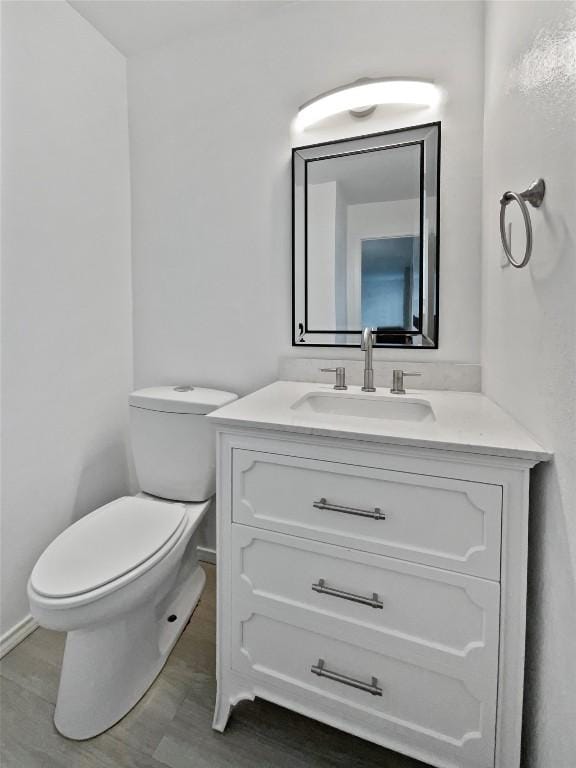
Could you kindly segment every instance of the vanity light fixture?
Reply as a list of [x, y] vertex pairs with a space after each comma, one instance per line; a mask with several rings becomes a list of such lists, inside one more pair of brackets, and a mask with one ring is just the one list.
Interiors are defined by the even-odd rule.
[[356, 117], [366, 117], [374, 112], [378, 105], [387, 104], [399, 104], [430, 107], [437, 105], [440, 98], [440, 90], [434, 83], [424, 81], [395, 78], [364, 78], [321, 94], [300, 107], [296, 121], [296, 129], [302, 130], [330, 116], [347, 111]]

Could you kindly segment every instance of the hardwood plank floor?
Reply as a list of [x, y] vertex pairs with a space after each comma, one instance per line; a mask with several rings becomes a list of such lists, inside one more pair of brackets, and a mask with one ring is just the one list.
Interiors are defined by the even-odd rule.
[[0, 671], [0, 714], [1, 742], [0, 765], [4, 768], [340, 768], [426, 768], [424, 764], [396, 754], [265, 701], [243, 702], [236, 707], [224, 735], [211, 730], [215, 688], [215, 567], [203, 564], [208, 576], [206, 589], [189, 625], [181, 637], [162, 673], [138, 705], [118, 724], [103, 735], [84, 742], [69, 741], [58, 734], [52, 721], [65, 635], [39, 628], [3, 659]]

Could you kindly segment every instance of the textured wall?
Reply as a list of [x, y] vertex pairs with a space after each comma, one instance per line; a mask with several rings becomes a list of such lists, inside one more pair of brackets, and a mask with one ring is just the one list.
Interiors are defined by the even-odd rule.
[[[485, 391], [521, 422], [548, 448], [555, 452], [554, 463], [537, 468], [532, 485], [531, 547], [523, 768], [568, 768], [576, 763], [576, 666], [573, 658], [576, 633], [576, 125], [576, 2], [493, 2], [487, 6], [485, 100], [483, 270], [483, 377]], [[541, 211], [530, 210], [534, 228], [534, 255], [528, 267], [522, 270], [502, 268], [498, 221], [500, 196], [506, 189], [521, 191], [538, 175], [546, 178], [547, 194]], [[511, 210], [513, 225], [512, 239], [518, 257], [523, 247], [520, 223]]]

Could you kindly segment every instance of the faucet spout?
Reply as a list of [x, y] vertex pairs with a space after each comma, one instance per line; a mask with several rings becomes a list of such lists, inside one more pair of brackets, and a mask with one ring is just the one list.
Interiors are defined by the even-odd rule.
[[374, 382], [373, 361], [373, 339], [377, 329], [366, 327], [362, 330], [361, 350], [365, 352], [364, 383], [361, 391], [371, 392], [375, 392]]

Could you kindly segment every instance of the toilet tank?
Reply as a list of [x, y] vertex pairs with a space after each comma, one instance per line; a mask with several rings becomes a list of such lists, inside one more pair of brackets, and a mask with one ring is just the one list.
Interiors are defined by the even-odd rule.
[[136, 473], [142, 491], [166, 499], [189, 502], [206, 500], [215, 494], [215, 482], [216, 464], [214, 426], [205, 418], [206, 414], [236, 399], [237, 395], [229, 392], [186, 386], [168, 386], [142, 389], [132, 393], [129, 399], [131, 440]]

